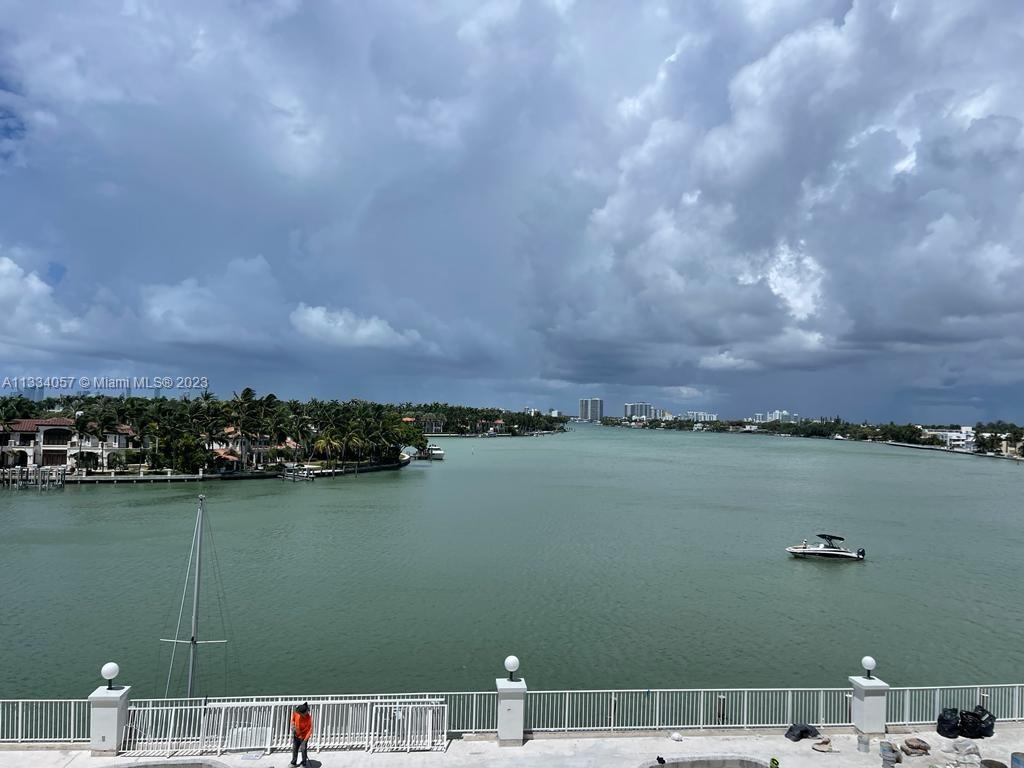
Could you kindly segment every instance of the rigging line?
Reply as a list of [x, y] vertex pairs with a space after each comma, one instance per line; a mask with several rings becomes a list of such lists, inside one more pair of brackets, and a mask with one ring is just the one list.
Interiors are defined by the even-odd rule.
[[[234, 644], [235, 636], [226, 598], [226, 590], [223, 575], [223, 571], [219, 563], [219, 556], [211, 520], [207, 519], [205, 522], [210, 541], [208, 550], [211, 554], [213, 575], [216, 588], [214, 593], [216, 598], [222, 624], [222, 629], [229, 644]], [[228, 687], [228, 680], [230, 667], [229, 660], [229, 653], [226, 648], [223, 658], [223, 676], [224, 694], [227, 695]]]
[[[176, 641], [180, 635], [180, 626], [183, 614], [183, 610], [188, 589], [188, 581], [193, 559], [197, 537], [199, 534], [199, 528], [200, 520], [198, 514], [197, 515], [187, 568], [178, 620], [174, 637]], [[165, 698], [169, 696], [169, 692], [174, 660], [177, 643], [172, 643], [170, 662], [165, 693]]]

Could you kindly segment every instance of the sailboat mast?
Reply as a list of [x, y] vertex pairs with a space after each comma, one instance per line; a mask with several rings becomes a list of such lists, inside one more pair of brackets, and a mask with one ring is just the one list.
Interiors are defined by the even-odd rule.
[[201, 566], [202, 531], [205, 502], [205, 495], [199, 495], [196, 530], [194, 586], [189, 659], [189, 666], [187, 688], [187, 698], [193, 698], [193, 686], [197, 656], [198, 622]]

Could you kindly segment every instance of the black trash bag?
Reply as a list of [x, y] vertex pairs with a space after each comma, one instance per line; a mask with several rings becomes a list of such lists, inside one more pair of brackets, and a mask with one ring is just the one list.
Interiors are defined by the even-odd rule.
[[996, 719], [994, 715], [982, 706], [979, 705], [974, 708], [974, 713], [980, 720], [981, 737], [992, 737], [994, 734], [994, 730]]
[[801, 723], [791, 725], [784, 736], [790, 740], [796, 742], [806, 738], [816, 738], [820, 735], [818, 730], [814, 727], [810, 725]]
[[948, 708], [943, 709], [937, 720], [937, 725], [936, 729], [939, 735], [948, 738], [957, 738], [960, 734], [959, 730], [960, 716], [960, 711], [956, 708]]
[[960, 712], [959, 729], [959, 735], [964, 738], [973, 739], [983, 738], [983, 727], [981, 717], [973, 711], [963, 710]]

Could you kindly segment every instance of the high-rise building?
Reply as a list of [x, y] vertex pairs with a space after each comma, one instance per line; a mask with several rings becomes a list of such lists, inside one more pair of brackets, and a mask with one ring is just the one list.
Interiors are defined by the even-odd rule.
[[589, 398], [580, 399], [579, 404], [579, 419], [585, 421], [599, 421], [603, 416], [603, 400], [600, 398], [593, 397]]
[[687, 411], [687, 418], [695, 422], [713, 422], [718, 421], [718, 414], [716, 413], [699, 411]]
[[654, 408], [650, 403], [642, 402], [637, 403], [625, 403], [625, 419], [631, 419], [635, 418], [640, 419], [655, 419], [658, 409]]

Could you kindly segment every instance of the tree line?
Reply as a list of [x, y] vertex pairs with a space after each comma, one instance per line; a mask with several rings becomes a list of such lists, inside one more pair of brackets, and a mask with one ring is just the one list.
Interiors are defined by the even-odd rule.
[[[945, 444], [938, 436], [926, 434], [923, 429], [950, 431], [960, 431], [961, 425], [931, 425], [897, 424], [893, 422], [885, 424], [852, 423], [837, 417], [821, 421], [805, 421], [790, 423], [777, 421], [757, 424], [758, 430], [768, 433], [817, 438], [832, 438], [839, 436], [850, 440], [871, 441], [886, 441], [929, 446], [941, 446]], [[1007, 442], [1016, 446], [1024, 437], [1024, 429], [1011, 422], [998, 421], [986, 423], [977, 422], [974, 427], [976, 452], [995, 452], [999, 450], [1002, 442], [1001, 435], [1007, 435]], [[740, 420], [704, 422], [703, 430], [718, 432], [738, 431], [749, 423]], [[653, 421], [646, 422], [646, 428], [659, 428], [691, 431], [695, 422], [691, 420]], [[623, 420], [617, 417], [602, 418], [602, 424], [617, 427]]]
[[[505, 412], [496, 408], [476, 408], [436, 403], [426, 405], [384, 404], [361, 400], [282, 400], [272, 393], [260, 396], [249, 387], [223, 401], [210, 391], [178, 399], [93, 395], [51, 397], [35, 402], [20, 395], [0, 398], [0, 428], [7, 429], [15, 419], [70, 418], [75, 422], [69, 429], [79, 438], [96, 437], [102, 449], [98, 463], [108, 466], [129, 462], [188, 473], [213, 466], [218, 459], [213, 447], [233, 447], [241, 454], [237, 460], [243, 470], [262, 462], [320, 460], [331, 466], [352, 462], [378, 464], [395, 463], [403, 447], [427, 448], [422, 417], [432, 415], [456, 433], [469, 433], [502, 418], [512, 434], [562, 427], [551, 417]], [[129, 427], [137, 440], [138, 449], [103, 455], [105, 435], [116, 433], [120, 424]], [[78, 458], [83, 466], [96, 459], [94, 454], [82, 452]]]
[[514, 435], [518, 435], [543, 431], [559, 431], [564, 430], [568, 417], [507, 411], [499, 408], [479, 408], [442, 403], [416, 404], [408, 402], [395, 406], [402, 414], [417, 415], [424, 421], [433, 421], [441, 426], [441, 432], [466, 435], [485, 433], [497, 422], [501, 421], [506, 431]]

